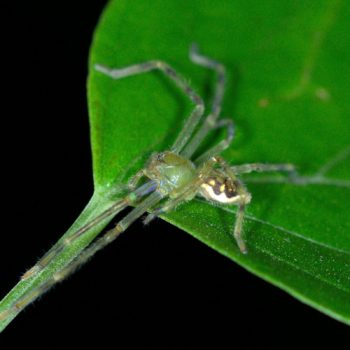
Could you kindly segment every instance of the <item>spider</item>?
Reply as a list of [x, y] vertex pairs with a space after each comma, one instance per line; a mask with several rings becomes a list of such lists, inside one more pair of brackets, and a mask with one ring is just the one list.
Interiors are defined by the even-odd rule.
[[[270, 172], [281, 171], [293, 175], [295, 169], [292, 164], [268, 164], [256, 163], [231, 166], [220, 156], [221, 152], [228, 148], [234, 138], [234, 129], [232, 119], [218, 119], [221, 111], [225, 88], [226, 78], [225, 68], [223, 64], [200, 53], [195, 43], [190, 48], [189, 56], [194, 63], [213, 70], [217, 75], [212, 105], [210, 113], [201, 121], [204, 111], [204, 104], [202, 99], [181, 76], [168, 64], [159, 60], [150, 61], [121, 68], [109, 68], [99, 64], [95, 64], [95, 69], [108, 78], [119, 79], [152, 71], [158, 70], [175, 83], [192, 102], [194, 107], [183, 128], [180, 132], [170, 150], [152, 154], [145, 167], [136, 173], [129, 181], [127, 185], [128, 190], [125, 196], [117, 200], [108, 209], [81, 228], [70, 235], [63, 238], [30, 269], [22, 276], [22, 280], [29, 279], [41, 271], [74, 242], [80, 238], [90, 229], [103, 220], [117, 214], [129, 205], [135, 207], [111, 229], [85, 249], [72, 261], [60, 270], [53, 274], [51, 279], [36, 287], [20, 298], [8, 309], [0, 314], [0, 320], [5, 318], [9, 315], [17, 313], [56, 283], [62, 280], [73, 272], [97, 252], [113, 241], [137, 219], [150, 211], [143, 222], [148, 223], [158, 216], [174, 209], [183, 202], [190, 201], [196, 196], [200, 196], [209, 201], [238, 206], [233, 233], [234, 238], [241, 253], [246, 254], [247, 250], [246, 244], [242, 236], [242, 231], [245, 209], [251, 200], [251, 195], [239, 178], [241, 174], [253, 172]], [[220, 142], [196, 158], [192, 159], [199, 146], [211, 131], [225, 127], [228, 135]]]

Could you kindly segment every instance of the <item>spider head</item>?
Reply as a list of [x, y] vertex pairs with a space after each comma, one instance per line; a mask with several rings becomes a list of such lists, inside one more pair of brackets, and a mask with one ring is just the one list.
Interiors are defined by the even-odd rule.
[[196, 174], [194, 164], [189, 160], [175, 153], [168, 151], [157, 153], [152, 155], [145, 171], [145, 175], [152, 180], [156, 181], [158, 185], [158, 190], [167, 194], [174, 190], [183, 186], [192, 181]]

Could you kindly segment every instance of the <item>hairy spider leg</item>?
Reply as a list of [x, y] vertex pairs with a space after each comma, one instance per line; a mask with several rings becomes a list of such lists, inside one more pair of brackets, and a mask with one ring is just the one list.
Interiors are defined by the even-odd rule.
[[27, 279], [35, 275], [48, 265], [49, 265], [51, 261], [67, 247], [70, 245], [90, 229], [100, 222], [112, 215], [116, 215], [127, 206], [136, 203], [139, 199], [152, 191], [154, 191], [156, 187], [154, 182], [148, 182], [141, 186], [137, 189], [135, 191], [131, 192], [123, 198], [117, 201], [107, 209], [78, 230], [69, 235], [64, 237], [53, 246], [35, 265], [26, 272], [24, 274], [21, 278], [23, 280]]
[[158, 60], [154, 60], [118, 69], [119, 68], [111, 68], [98, 64], [95, 65], [95, 69], [100, 72], [114, 79], [120, 79], [129, 76], [145, 73], [154, 70], [159, 70], [172, 80], [186, 95], [195, 105], [193, 110], [182, 129], [172, 147], [171, 151], [175, 153], [179, 153], [188, 141], [201, 118], [204, 112], [204, 104], [202, 99], [178, 73], [173, 68], [163, 61]]
[[97, 252], [113, 241], [123, 232], [136, 220], [160, 201], [165, 196], [155, 190], [127, 215], [116, 224], [114, 228], [106, 232], [103, 236], [99, 238], [83, 251], [70, 263], [60, 270], [55, 272], [51, 278], [40, 286], [34, 288], [16, 301], [10, 308], [0, 313], [0, 320], [5, 318], [14, 313], [18, 313], [53, 286], [57, 283], [62, 281], [76, 270], [80, 266], [86, 262]]
[[[286, 163], [287, 164], [271, 164], [253, 163], [251, 164], [246, 164], [235, 166], [231, 166], [230, 168], [233, 173], [237, 175], [241, 174], [245, 174], [253, 172], [278, 172], [280, 171], [288, 173], [291, 179], [298, 176], [294, 165]], [[245, 248], [245, 244], [241, 236], [246, 204], [248, 204], [252, 196], [249, 194], [248, 202], [243, 202], [239, 204], [238, 210], [236, 214], [236, 220], [234, 232], [234, 236], [240, 248], [243, 253], [247, 253], [247, 249]]]
[[142, 178], [144, 177], [144, 169], [140, 169], [142, 170], [137, 171], [137, 173], [132, 176], [129, 180], [127, 185], [128, 189], [134, 191], [137, 186], [137, 185], [141, 179]]
[[[222, 104], [225, 90], [226, 78], [226, 73], [225, 68], [223, 64], [215, 60], [200, 54], [197, 44], [192, 44], [189, 54], [191, 60], [195, 63], [204, 67], [214, 70], [217, 74], [217, 78], [215, 87], [213, 100], [210, 114], [206, 118], [190, 142], [186, 146], [181, 153], [184, 157], [190, 158], [203, 140], [211, 130], [221, 126], [217, 125], [217, 120], [220, 114], [222, 109]], [[228, 126], [229, 122], [226, 122]]]
[[216, 157], [217, 159], [222, 165], [226, 174], [227, 174], [238, 183], [238, 190], [241, 196], [242, 200], [238, 204], [238, 209], [236, 213], [236, 218], [234, 230], [234, 237], [242, 253], [247, 253], [247, 249], [244, 241], [242, 237], [242, 231], [244, 219], [246, 205], [250, 203], [251, 198], [251, 194], [247, 191], [245, 187], [241, 181], [237, 180], [236, 175], [253, 172], [253, 171], [260, 172], [276, 172], [280, 171], [287, 172], [292, 177], [297, 175], [294, 165], [290, 164], [267, 164], [257, 163], [247, 164], [235, 166], [230, 166], [220, 157]]
[[234, 127], [233, 123], [231, 119], [223, 119], [218, 121], [216, 125], [213, 129], [219, 128], [226, 127], [227, 131], [227, 133], [226, 137], [217, 144], [205, 152], [196, 159], [195, 160], [195, 164], [199, 164], [219, 154], [223, 151], [229, 147], [233, 140], [234, 136]]
[[245, 164], [241, 165], [231, 166], [232, 171], [236, 174], [245, 174], [253, 172], [287, 172], [291, 177], [292, 178], [298, 175], [295, 166], [292, 164], [287, 163], [283, 164], [270, 164], [256, 163], [252, 163], [250, 164]]
[[238, 205], [238, 211], [237, 209], [236, 216], [234, 230], [233, 235], [240, 250], [243, 254], [247, 254], [248, 252], [245, 241], [244, 240], [242, 236], [242, 231], [244, 219], [245, 211], [247, 203], [243, 201]]
[[224, 171], [237, 185], [237, 191], [240, 196], [240, 201], [236, 204], [238, 205], [238, 209], [236, 213], [236, 218], [235, 222], [233, 235], [240, 250], [244, 254], [248, 253], [245, 242], [242, 236], [245, 211], [246, 205], [250, 203], [251, 199], [251, 194], [247, 190], [242, 182], [238, 179], [237, 179], [236, 175], [227, 162], [221, 157], [215, 157], [217, 161], [222, 167]]

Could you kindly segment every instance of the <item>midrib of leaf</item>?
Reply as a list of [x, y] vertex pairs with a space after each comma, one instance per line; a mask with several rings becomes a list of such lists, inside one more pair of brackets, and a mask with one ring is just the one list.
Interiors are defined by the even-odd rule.
[[[349, 255], [350, 258], [350, 252], [332, 246], [315, 240], [309, 237], [295, 231], [290, 230], [283, 227], [255, 217], [249, 214], [246, 214], [246, 218], [262, 224], [262, 225], [266, 225], [278, 230], [284, 233], [292, 235], [298, 238], [300, 238], [306, 241], [321, 247], [337, 252], [341, 254]], [[229, 212], [233, 214], [236, 212], [229, 210], [226, 209], [228, 208], [222, 208], [222, 210]]]
[[339, 11], [340, 10], [342, 1], [340, 0], [334, 0], [329, 2], [329, 6], [325, 10], [320, 16], [319, 22], [319, 26], [315, 29], [314, 34], [310, 39], [310, 49], [304, 60], [303, 66], [301, 70], [300, 79], [298, 85], [285, 95], [286, 99], [291, 99], [298, 98], [305, 90], [311, 82], [313, 73], [318, 57], [327, 34], [330, 30], [332, 26], [335, 22]]

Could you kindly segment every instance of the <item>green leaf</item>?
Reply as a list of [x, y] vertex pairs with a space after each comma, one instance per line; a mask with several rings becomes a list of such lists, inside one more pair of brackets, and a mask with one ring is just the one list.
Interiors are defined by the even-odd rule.
[[[232, 165], [259, 161], [269, 163], [288, 162], [296, 164], [304, 177], [299, 184], [284, 183], [280, 177], [262, 176], [250, 177], [249, 189], [254, 197], [246, 215], [245, 234], [250, 253], [245, 256], [239, 253], [231, 234], [234, 223], [234, 207], [216, 207], [199, 199], [182, 205], [164, 219], [179, 227], [256, 274], [287, 291], [299, 299], [339, 320], [350, 323], [350, 236], [349, 203], [350, 190], [349, 105], [350, 47], [348, 43], [350, 4], [337, 1], [304, 2], [286, 1], [217, 1], [214, 8], [212, 1], [187, 1], [167, 2], [155, 0], [151, 7], [142, 2], [111, 1], [97, 30], [91, 56], [91, 64], [99, 63], [112, 67], [121, 67], [153, 59], [161, 59], [167, 62], [191, 82], [209, 105], [211, 87], [215, 78], [212, 73], [189, 62], [188, 51], [191, 42], [197, 42], [203, 53], [223, 62], [227, 67], [230, 79], [223, 108], [223, 116], [233, 116], [236, 126], [236, 137], [231, 148], [222, 154]], [[113, 80], [91, 69], [89, 83], [89, 100], [91, 123], [95, 182], [98, 187], [126, 182], [129, 177], [143, 167], [151, 152], [169, 149], [189, 113], [191, 106], [181, 92], [158, 72], [135, 76], [119, 80]], [[211, 138], [207, 146], [219, 140]]]
[[[158, 72], [115, 81], [95, 71], [93, 65], [98, 63], [114, 67], [121, 67], [152, 59], [161, 59], [167, 62], [185, 77], [210, 105], [210, 94], [215, 78], [211, 72], [191, 63], [187, 57], [191, 42], [197, 42], [203, 53], [224, 63], [230, 75], [222, 116], [232, 116], [236, 126], [236, 137], [231, 148], [222, 154], [231, 164], [242, 164], [256, 161], [270, 163], [290, 162], [296, 164], [303, 177], [298, 184], [287, 183], [280, 177], [253, 176], [246, 182], [253, 199], [246, 216], [245, 233], [249, 254], [240, 254], [232, 237], [235, 208], [214, 206], [199, 199], [182, 205], [164, 218], [256, 274], [287, 291], [299, 299], [350, 325], [350, 243], [349, 196], [350, 192], [349, 103], [350, 49], [348, 44], [350, 3], [337, 1], [266, 1], [220, 0], [214, 3], [207, 0], [152, 1], [152, 6], [143, 2], [130, 2], [119, 0], [110, 2], [96, 31], [91, 53], [88, 87], [95, 190], [92, 200], [64, 237], [81, 227], [111, 204], [111, 194], [143, 166], [152, 152], [167, 150], [175, 139], [192, 107], [180, 91]], [[0, 332], [17, 315], [15, 304], [33, 297], [61, 269], [76, 257], [107, 224], [106, 220], [54, 257], [42, 271], [18, 283], [0, 304]], [[204, 146], [208, 147], [218, 142], [220, 135], [212, 135]]]

